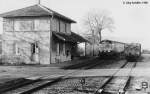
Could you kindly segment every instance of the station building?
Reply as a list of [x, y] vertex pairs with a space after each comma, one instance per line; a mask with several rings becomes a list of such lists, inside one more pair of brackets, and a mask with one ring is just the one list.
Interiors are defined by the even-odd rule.
[[16, 62], [20, 63], [33, 64], [46, 64], [57, 63], [65, 61], [71, 60], [72, 57], [75, 56], [77, 43], [83, 42], [87, 42], [84, 38], [77, 34], [73, 32], [71, 32], [71, 23], [77, 23], [73, 20], [48, 8], [40, 4], [36, 4], [38, 5], [35, 5], [16, 10], [1, 14], [0, 15], [3, 19], [3, 34], [2, 51], [2, 55], [6, 58], [7, 58], [5, 62], [16, 63]]

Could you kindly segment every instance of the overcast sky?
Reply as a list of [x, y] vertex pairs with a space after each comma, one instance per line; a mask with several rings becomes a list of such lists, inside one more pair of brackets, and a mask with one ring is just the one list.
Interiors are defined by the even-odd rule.
[[[94, 9], [97, 10], [107, 10], [111, 12], [111, 15], [115, 21], [115, 25], [116, 29], [115, 28], [114, 32], [109, 32], [108, 30], [104, 30], [102, 34], [103, 34], [104, 38], [112, 39], [117, 40], [124, 42], [138, 42], [142, 43], [143, 48], [147, 48], [150, 49], [150, 42], [149, 44], [150, 38], [150, 1], [148, 0], [138, 0], [139, 1], [148, 1], [148, 4], [131, 4], [133, 5], [127, 4], [123, 4], [123, 0], [41, 0], [41, 4], [58, 12], [73, 19], [78, 22], [74, 25], [73, 24], [72, 30], [75, 32], [83, 32], [84, 30], [82, 23], [84, 15], [89, 11]], [[35, 4], [39, 1], [37, 0], [0, 0], [0, 13], [1, 13], [21, 8]], [[2, 31], [2, 26], [1, 24], [0, 30]], [[129, 1], [138, 1], [136, 0], [128, 0]], [[2, 20], [0, 20], [0, 23], [2, 23]]]

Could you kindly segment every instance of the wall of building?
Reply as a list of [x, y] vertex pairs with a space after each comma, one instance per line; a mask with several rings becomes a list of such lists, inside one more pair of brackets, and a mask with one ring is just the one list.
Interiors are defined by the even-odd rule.
[[52, 63], [58, 63], [66, 61], [71, 60], [71, 47], [72, 45], [70, 43], [64, 42], [60, 40], [58, 40], [58, 39], [53, 37], [52, 40], [53, 40], [52, 43]]
[[[59, 63], [65, 61], [71, 60], [71, 56], [70, 52], [71, 48], [71, 43], [67, 43], [63, 41], [61, 41], [56, 38], [52, 37], [52, 59], [51, 57], [52, 63]], [[51, 30], [55, 32], [60, 32], [66, 34], [71, 34], [71, 23], [68, 23], [62, 20], [56, 18], [52, 18], [54, 19], [51, 19]], [[69, 53], [67, 56], [67, 52]]]
[[[27, 18], [19, 19], [15, 18], [17, 19], [4, 19], [4, 32], [3, 37], [4, 35], [3, 50], [3, 55], [5, 55], [9, 57], [13, 56], [17, 56], [23, 58], [21, 57], [25, 58], [22, 60], [22, 62], [29, 63], [49, 64], [50, 64], [50, 19], [48, 18]], [[38, 48], [38, 56], [39, 62], [32, 62], [31, 60], [32, 55], [31, 50], [31, 44], [37, 42]], [[17, 55], [16, 52], [16, 44], [17, 46], [17, 50], [19, 51]]]
[[52, 19], [51, 30], [53, 31], [60, 32], [64, 33], [71, 34], [71, 23], [69, 23], [65, 21], [55, 18]]
[[[30, 63], [43, 64], [47, 64], [61, 62], [71, 60], [71, 55], [70, 53], [71, 45], [70, 43], [64, 43], [59, 41], [55, 41], [55, 39], [52, 40], [51, 39], [50, 37], [51, 37], [50, 31], [61, 32], [69, 34], [71, 34], [71, 24], [63, 21], [56, 18], [51, 19], [47, 17], [42, 17], [38, 18], [20, 18], [8, 19], [4, 19], [3, 29], [4, 31], [3, 37], [4, 35], [3, 48], [3, 55], [5, 55], [7, 61], [4, 62], [6, 62], [17, 63], [15, 62], [21, 63], [19, 62], [25, 63], [32, 64]], [[38, 48], [38, 55], [39, 61], [33, 62], [32, 57], [33, 59], [32, 52], [32, 43], [34, 43], [37, 42]], [[61, 53], [57, 54], [57, 49], [56, 51], [57, 45], [58, 44], [59, 44], [60, 52]], [[51, 55], [52, 55], [50, 59], [50, 47], [52, 50]], [[18, 57], [22, 59], [18, 61], [15, 59], [18, 58]], [[16, 44], [18, 53], [16, 55]], [[67, 56], [67, 51], [69, 51], [69, 53]], [[52, 44], [52, 47], [49, 45]], [[51, 42], [50, 44], [50, 40], [51, 40]], [[51, 63], [50, 61], [51, 58]]]

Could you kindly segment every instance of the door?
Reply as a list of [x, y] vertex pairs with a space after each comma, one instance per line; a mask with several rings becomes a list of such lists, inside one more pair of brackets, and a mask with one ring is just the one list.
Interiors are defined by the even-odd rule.
[[37, 42], [33, 43], [31, 45], [31, 51], [32, 61], [35, 63], [39, 63], [39, 47]]

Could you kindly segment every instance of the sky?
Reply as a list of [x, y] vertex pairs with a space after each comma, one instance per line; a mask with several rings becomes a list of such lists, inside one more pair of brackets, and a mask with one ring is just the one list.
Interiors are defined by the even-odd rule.
[[[150, 42], [149, 44], [150, 36], [150, 1], [148, 0], [41, 0], [41, 4], [51, 9], [60, 13], [77, 21], [77, 23], [72, 25], [72, 31], [79, 33], [86, 33], [83, 24], [83, 20], [86, 13], [94, 9], [95, 10], [105, 10], [109, 11], [112, 18], [114, 19], [115, 23], [115, 30], [112, 32], [105, 30], [102, 31], [102, 39], [110, 39], [128, 43], [135, 42], [141, 43], [143, 49], [149, 49], [150, 51]], [[2, 13], [7, 12], [12, 10], [21, 8], [36, 4], [38, 3], [38, 0], [0, 0], [0, 13]], [[138, 1], [143, 2], [141, 1], [146, 1], [149, 3], [147, 4], [123, 4], [124, 1]], [[3, 30], [2, 27], [2, 19], [0, 19], [0, 30], [1, 34]]]

